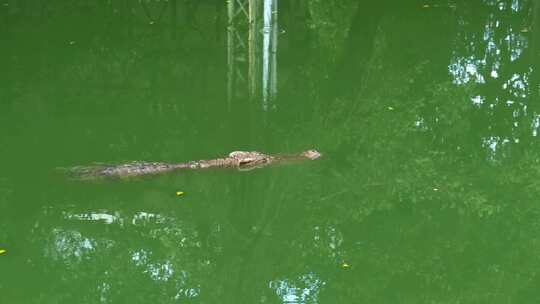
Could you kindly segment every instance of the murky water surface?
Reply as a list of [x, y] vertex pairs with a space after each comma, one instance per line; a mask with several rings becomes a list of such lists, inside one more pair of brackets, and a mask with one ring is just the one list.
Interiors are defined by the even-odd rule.
[[[540, 129], [540, 0], [432, 1], [300, 1], [259, 1], [254, 28], [249, 28], [239, 5], [229, 10], [225, 1], [4, 1], [0, 3], [0, 250], [0, 303], [538, 303], [540, 278]], [[152, 177], [123, 180], [75, 181], [67, 179], [61, 169], [100, 162], [120, 163], [135, 160], [174, 162], [220, 157], [236, 150], [254, 150], [273, 154], [301, 152], [312, 147], [324, 153], [320, 160], [241, 172], [234, 170], [181, 171]], [[230, 11], [236, 19], [228, 21]]]

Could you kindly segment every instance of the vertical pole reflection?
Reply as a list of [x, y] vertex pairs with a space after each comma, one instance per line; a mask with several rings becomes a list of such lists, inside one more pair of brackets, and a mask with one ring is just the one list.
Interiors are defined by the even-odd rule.
[[248, 21], [249, 25], [248, 44], [249, 51], [248, 62], [248, 77], [249, 81], [248, 86], [249, 94], [250, 98], [255, 98], [257, 94], [257, 61], [257, 48], [259, 39], [257, 22], [258, 16], [258, 6], [259, 0], [249, 0], [249, 17]]
[[263, 109], [267, 111], [268, 103], [268, 90], [269, 68], [269, 57], [270, 35], [270, 23], [272, 14], [271, 13], [271, 0], [264, 0], [263, 19], [263, 48], [262, 52], [263, 56], [263, 63], [262, 71], [263, 69], [262, 81]]
[[249, 100], [255, 100], [262, 97], [262, 108], [267, 111], [269, 104], [277, 95], [277, 43], [278, 35], [277, 0], [227, 0], [228, 13], [227, 46], [228, 83], [227, 87], [229, 108], [233, 98], [249, 96]]
[[533, 10], [534, 10], [533, 14], [532, 39], [532, 68], [533, 68], [531, 80], [531, 86], [533, 89], [533, 96], [540, 96], [540, 0], [535, 0]]
[[227, 74], [227, 82], [228, 80], [227, 87], [228, 96], [227, 98], [229, 109], [233, 95], [234, 75], [234, 29], [234, 19], [235, 11], [234, 4], [235, 0], [227, 0], [228, 12], [227, 38], [227, 65], [228, 69]]
[[278, 21], [277, 17], [278, 7], [278, 0], [273, 0], [272, 11], [272, 39], [271, 62], [271, 69], [270, 98], [273, 99], [276, 97], [277, 91], [277, 54], [278, 32]]
[[264, 0], [263, 19], [263, 42], [262, 51], [263, 63], [262, 88], [263, 110], [267, 110], [270, 101], [274, 98], [277, 93], [277, 65], [277, 15], [277, 0]]

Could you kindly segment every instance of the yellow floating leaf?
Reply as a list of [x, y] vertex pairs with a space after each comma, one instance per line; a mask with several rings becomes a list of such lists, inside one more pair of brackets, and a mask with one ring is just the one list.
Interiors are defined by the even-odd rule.
[[351, 266], [347, 263], [343, 262], [345, 263], [342, 263], [341, 267], [342, 265], [342, 268], [347, 269], [345, 268], [350, 268]]
[[0, 254], [3, 254], [7, 252], [7, 250], [1, 249], [0, 250]]
[[184, 194], [185, 193], [181, 191], [177, 191], [176, 194], [178, 196], [180, 196]]

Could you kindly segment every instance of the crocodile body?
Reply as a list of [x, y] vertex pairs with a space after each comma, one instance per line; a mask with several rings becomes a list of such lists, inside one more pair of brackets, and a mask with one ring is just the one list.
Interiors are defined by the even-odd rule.
[[231, 152], [228, 157], [206, 160], [191, 161], [183, 163], [176, 163], [176, 164], [157, 162], [139, 162], [139, 161], [116, 165], [103, 165], [83, 166], [75, 167], [70, 170], [71, 175], [77, 179], [94, 179], [112, 177], [123, 178], [150, 175], [169, 172], [183, 169], [188, 170], [216, 168], [235, 168], [239, 170], [249, 170], [266, 166], [270, 164], [280, 163], [299, 160], [313, 160], [318, 158], [322, 155], [316, 150], [309, 150], [298, 154], [273, 156], [254, 151], [253, 152], [239, 151]]

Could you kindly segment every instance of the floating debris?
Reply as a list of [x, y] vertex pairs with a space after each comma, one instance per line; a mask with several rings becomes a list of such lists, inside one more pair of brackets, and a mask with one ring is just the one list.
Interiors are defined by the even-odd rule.
[[394, 107], [390, 106], [389, 106], [386, 108], [390, 111], [393, 111], [394, 109]]
[[181, 196], [185, 193], [181, 191], [177, 191], [176, 194], [176, 196]]
[[0, 255], [5, 253], [8, 251], [4, 249], [0, 249]]
[[351, 265], [345, 262], [343, 262], [341, 266], [343, 269], [347, 269], [351, 267]]

